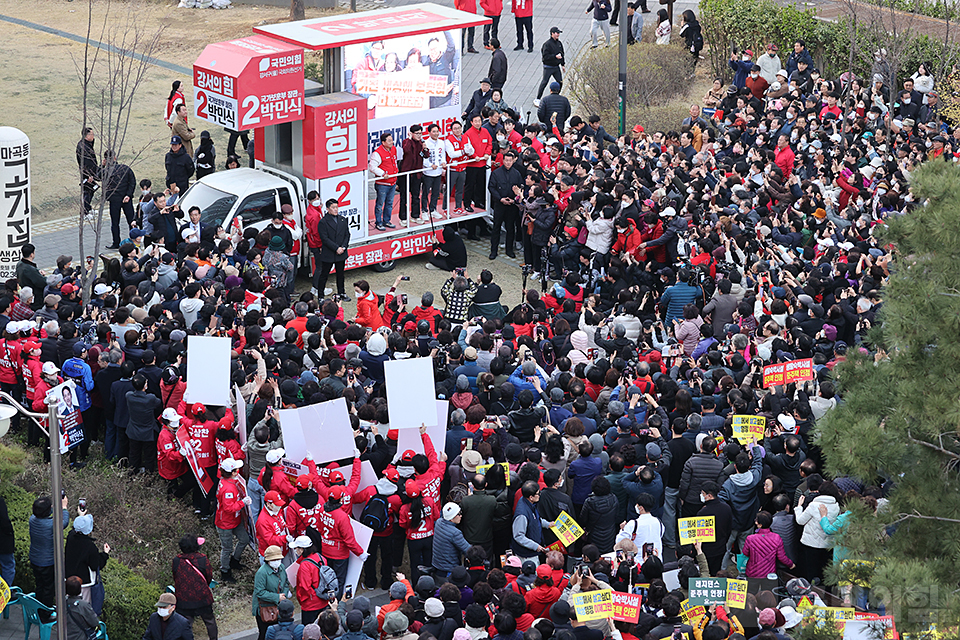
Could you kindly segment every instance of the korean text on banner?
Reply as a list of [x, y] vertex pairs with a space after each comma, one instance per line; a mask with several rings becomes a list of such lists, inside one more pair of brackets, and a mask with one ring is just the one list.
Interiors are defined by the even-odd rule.
[[[345, 591], [350, 590], [356, 596], [363, 565], [364, 564], [360, 557], [351, 553], [348, 560]], [[373, 534], [373, 530], [363, 524], [351, 519], [351, 523], [356, 541], [361, 548], [367, 551]]]
[[679, 518], [678, 523], [679, 537], [681, 544], [693, 544], [696, 542], [715, 542], [715, 516], [705, 516], [699, 517]]
[[352, 457], [355, 447], [354, 436], [345, 400], [340, 398], [326, 402], [294, 409], [279, 410], [279, 418], [286, 454], [289, 459], [298, 462], [304, 459], [308, 451], [313, 455], [315, 462], [320, 463]]
[[733, 608], [740, 609], [744, 609], [746, 605], [746, 597], [748, 585], [747, 580], [727, 579], [726, 607], [729, 609]]
[[189, 355], [187, 362], [187, 383], [184, 400], [189, 403], [200, 403], [213, 406], [228, 406], [230, 402], [230, 363], [231, 339], [226, 337], [190, 336], [186, 339]]
[[572, 600], [578, 621], [582, 622], [613, 617], [612, 589], [606, 589], [573, 594]]
[[247, 427], [246, 402], [242, 396], [240, 389], [237, 385], [234, 385], [234, 391], [236, 402], [236, 413], [238, 424], [238, 435], [241, 446], [245, 445], [248, 436]]
[[438, 425], [435, 403], [436, 394], [433, 365], [433, 360], [429, 358], [412, 358], [404, 360], [389, 360], [384, 363], [387, 402], [390, 412], [390, 424], [393, 429], [418, 428], [423, 424], [429, 427]]
[[726, 579], [722, 578], [689, 578], [688, 602], [690, 606], [709, 606], [726, 603]]
[[734, 415], [732, 419], [732, 426], [733, 438], [742, 444], [763, 440], [766, 419], [762, 416], [744, 415]]
[[10, 601], [11, 597], [11, 591], [7, 583], [0, 577], [0, 610], [3, 610]]
[[[213, 480], [199, 464], [194, 447], [189, 438], [189, 434], [188, 429], [184, 428], [177, 429], [176, 438], [180, 448], [186, 452], [185, 458], [198, 483], [205, 493], [209, 493], [213, 486]], [[196, 447], [201, 446], [198, 440]]]
[[580, 526], [567, 512], [562, 511], [555, 521], [554, 526], [550, 529], [567, 548], [576, 540], [584, 534], [584, 530]]
[[794, 382], [801, 382], [814, 379], [813, 363], [812, 359], [800, 359], [787, 362], [765, 366], [763, 369], [763, 387], [767, 388], [774, 385], [787, 385]]
[[[437, 416], [437, 423], [433, 426], [428, 426], [426, 432], [434, 449], [438, 456], [444, 451], [445, 447], [448, 400], [434, 400]], [[401, 455], [405, 450], [412, 450], [416, 453], [425, 453], [422, 437], [416, 429], [399, 429], [397, 443], [397, 454]]]
[[681, 602], [681, 620], [689, 625], [706, 615], [706, 608], [703, 606], [691, 606], [688, 599]]
[[632, 594], [617, 592], [613, 592], [612, 596], [613, 616], [614, 620], [636, 624], [638, 622], [640, 614], [640, 607], [642, 598], [640, 594]]

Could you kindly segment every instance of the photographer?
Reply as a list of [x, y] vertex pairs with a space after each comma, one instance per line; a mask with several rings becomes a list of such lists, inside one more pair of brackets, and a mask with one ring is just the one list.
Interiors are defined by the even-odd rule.
[[539, 280], [544, 270], [544, 255], [557, 219], [557, 212], [554, 206], [555, 198], [551, 193], [544, 193], [542, 187], [535, 185], [527, 188], [527, 198], [519, 202], [520, 211], [522, 215], [523, 226], [524, 263], [533, 265], [532, 279]]
[[437, 269], [445, 271], [453, 271], [459, 268], [465, 268], [467, 263], [466, 248], [461, 237], [452, 224], [442, 227], [441, 234], [441, 242], [433, 244], [433, 253], [425, 267], [432, 270]]
[[447, 280], [441, 288], [441, 296], [445, 302], [444, 316], [453, 323], [462, 323], [466, 321], [468, 312], [478, 288], [476, 283], [469, 278], [465, 268], [458, 268], [455, 275]]

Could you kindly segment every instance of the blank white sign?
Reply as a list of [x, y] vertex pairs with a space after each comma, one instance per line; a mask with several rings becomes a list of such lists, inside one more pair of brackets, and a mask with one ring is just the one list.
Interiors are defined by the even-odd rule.
[[201, 403], [211, 406], [230, 406], [230, 363], [231, 339], [224, 337], [198, 336], [187, 336], [187, 383], [184, 400], [189, 403]]
[[[446, 423], [447, 419], [448, 401], [444, 400], [435, 400], [437, 425], [427, 428], [427, 433], [438, 457], [444, 452], [447, 427]], [[418, 453], [425, 453], [422, 439], [418, 430], [412, 429], [398, 430], [397, 459], [405, 450], [412, 450]], [[391, 416], [391, 427], [393, 426]]]
[[436, 394], [432, 358], [412, 358], [403, 360], [389, 360], [384, 362], [386, 390], [391, 429], [419, 428], [423, 424], [429, 427], [438, 425], [435, 407]]
[[287, 458], [299, 462], [305, 458], [308, 451], [313, 455], [315, 462], [320, 463], [352, 457], [355, 446], [354, 437], [345, 400], [341, 397], [327, 402], [294, 409], [279, 410], [278, 414]]

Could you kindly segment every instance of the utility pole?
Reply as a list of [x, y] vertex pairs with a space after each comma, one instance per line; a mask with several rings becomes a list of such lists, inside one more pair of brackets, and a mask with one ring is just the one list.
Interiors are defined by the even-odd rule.
[[60, 429], [58, 423], [57, 401], [51, 396], [48, 400], [48, 430], [50, 447], [51, 481], [53, 512], [54, 559], [55, 581], [55, 605], [58, 622], [56, 626], [58, 640], [67, 640], [66, 618], [64, 542], [62, 520], [62, 496], [60, 438]]
[[626, 136], [626, 88], [627, 66], [628, 26], [628, 21], [627, 8], [628, 0], [621, 0], [620, 5], [620, 14], [618, 18], [619, 26], [619, 62], [618, 83], [619, 131], [619, 136]]

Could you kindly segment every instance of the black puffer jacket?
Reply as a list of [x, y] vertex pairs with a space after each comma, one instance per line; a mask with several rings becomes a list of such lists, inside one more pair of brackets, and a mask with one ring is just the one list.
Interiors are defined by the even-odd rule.
[[587, 533], [588, 542], [596, 545], [601, 554], [613, 551], [614, 546], [619, 529], [620, 519], [619, 501], [613, 493], [604, 495], [590, 494], [584, 502], [580, 516], [581, 524]]
[[681, 475], [679, 490], [679, 497], [685, 502], [693, 501], [699, 503], [699, 495], [704, 483], [710, 481], [717, 482], [723, 470], [724, 463], [713, 455], [699, 452], [692, 455], [685, 463]]

